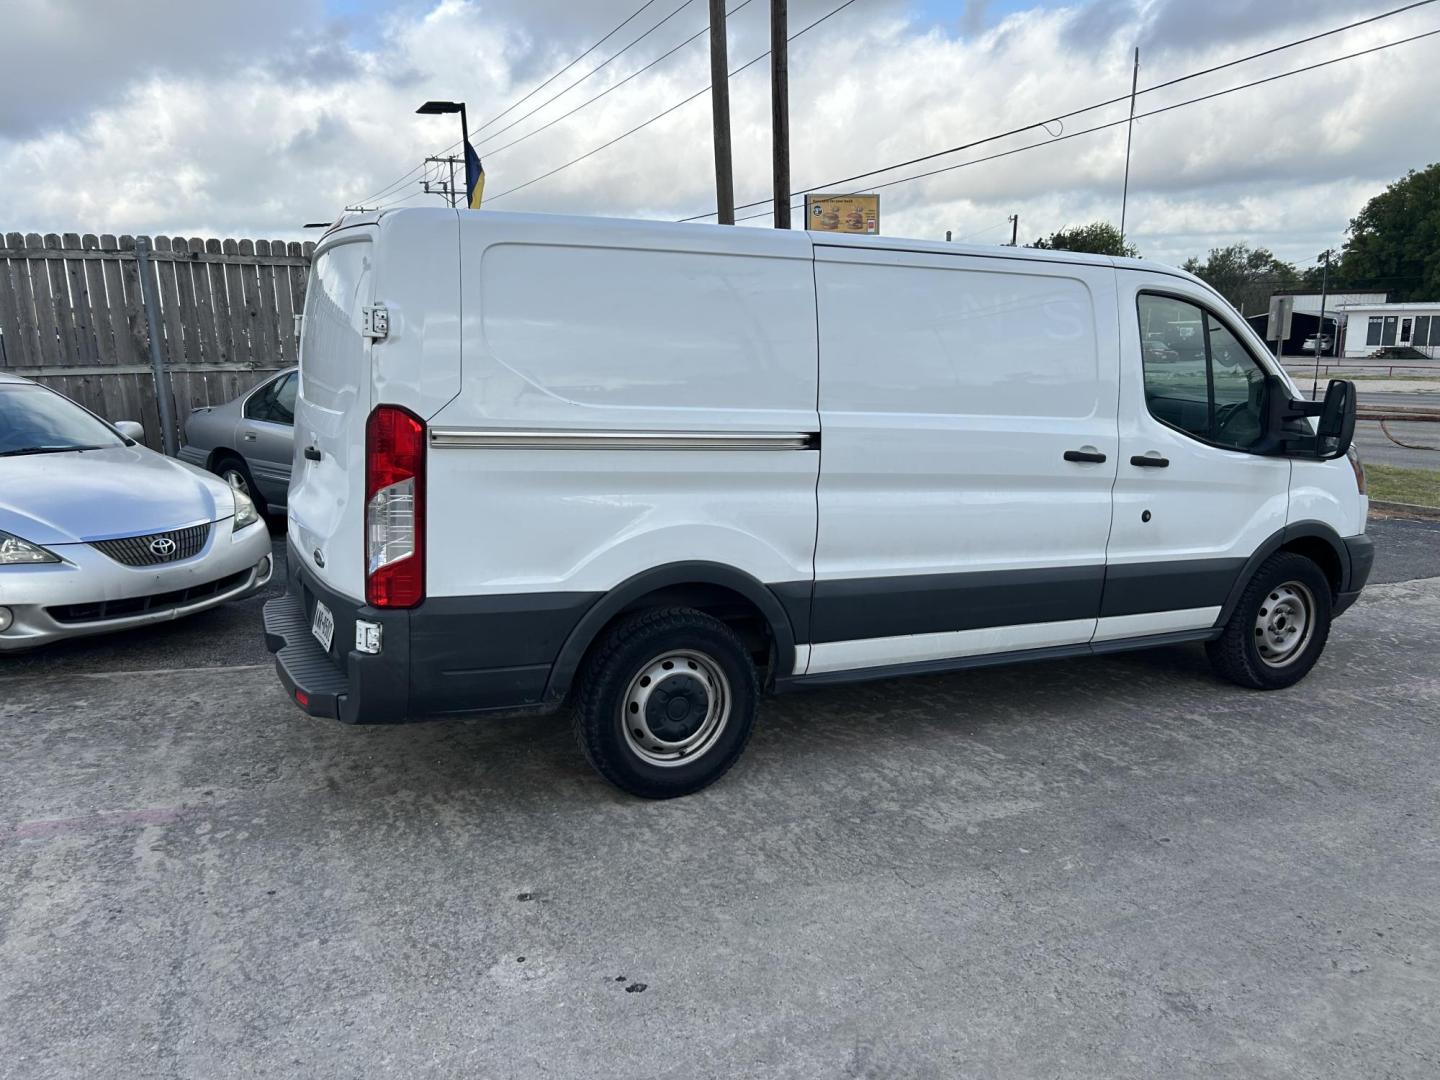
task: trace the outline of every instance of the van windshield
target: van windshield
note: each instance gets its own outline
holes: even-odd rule
[[[119,436],[103,422],[60,395],[34,384],[0,384],[0,457],[99,449],[124,445]]]

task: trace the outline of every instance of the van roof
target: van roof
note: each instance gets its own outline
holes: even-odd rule
[[[1205,284],[1184,270],[1150,260],[1020,247],[969,244],[899,237],[805,231],[812,243],[821,246],[947,254],[962,254],[1014,260],[1099,265],[1164,273]],[[518,224],[530,219],[536,226],[551,230],[560,227],[577,237],[595,241],[613,233],[616,237],[666,230],[695,239],[716,235],[716,230],[728,229],[727,244],[744,243],[743,236],[753,234],[757,247],[774,238],[774,230],[700,223],[687,223],[635,218],[615,218],[524,212],[481,210],[484,215],[495,215]],[[394,224],[420,216],[457,215],[467,211],[437,207],[407,207],[365,212],[348,212],[337,218],[321,239],[340,229],[381,223]]]

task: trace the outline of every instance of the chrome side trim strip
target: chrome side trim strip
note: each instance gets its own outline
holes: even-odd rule
[[[435,448],[489,448],[653,450],[818,450],[819,433],[777,432],[709,432],[556,430],[478,430],[441,428],[430,431],[430,445]]]

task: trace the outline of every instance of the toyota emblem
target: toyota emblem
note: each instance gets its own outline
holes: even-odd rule
[[[168,558],[177,551],[177,543],[171,538],[162,536],[150,541],[149,548],[152,554],[159,558]]]

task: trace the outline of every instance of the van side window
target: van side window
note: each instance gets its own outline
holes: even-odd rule
[[[1138,298],[1145,394],[1150,413],[1163,423],[1219,446],[1247,449],[1257,444],[1264,434],[1265,374],[1241,342],[1214,316],[1197,305],[1171,297],[1143,294]]]

